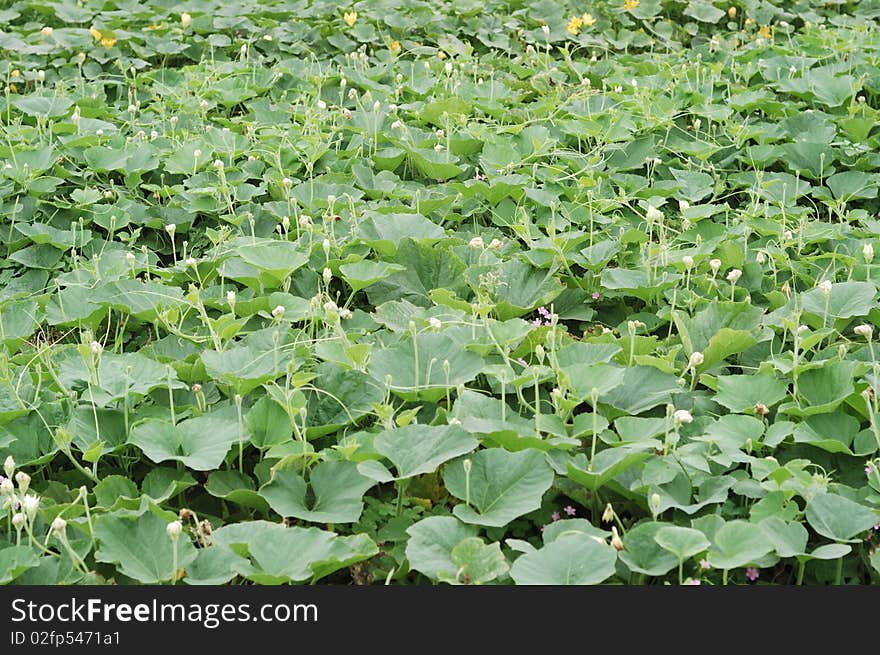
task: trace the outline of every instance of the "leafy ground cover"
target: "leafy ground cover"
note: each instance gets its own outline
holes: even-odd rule
[[[0,278],[0,458],[6,461],[0,522],[0,580],[4,583],[355,584],[748,584],[869,583],[880,575],[880,443],[874,325],[880,318],[877,286],[880,53],[880,2],[454,0],[450,2],[363,0],[359,2],[84,0],[77,3],[19,0],[0,8],[2,266]]]

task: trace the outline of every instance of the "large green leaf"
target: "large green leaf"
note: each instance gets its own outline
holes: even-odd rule
[[[880,523],[880,512],[862,505],[840,495],[831,493],[817,493],[807,505],[805,514],[809,525],[820,535],[842,542],[856,542],[859,534]]]
[[[363,494],[377,482],[360,474],[355,463],[346,461],[328,461],[319,463],[309,471],[308,482],[300,475],[292,471],[282,470],[276,471],[269,482],[260,488],[260,494],[279,515],[286,517],[292,517],[317,523],[350,523],[358,520],[363,510]]]
[[[96,561],[116,564],[120,572],[126,576],[145,584],[167,583],[172,580],[174,557],[173,553],[174,545],[166,530],[169,522],[150,512],[145,512],[139,516],[131,518],[122,518],[109,514],[98,516],[93,525],[98,544],[95,554]],[[197,551],[184,532],[176,541],[178,569],[185,569],[196,557]]]
[[[433,516],[421,520],[409,527],[406,531],[409,536],[406,546],[405,552],[411,568],[422,573],[436,582],[441,576],[455,578],[460,565],[453,559],[452,552],[455,547],[466,540],[476,536],[477,528],[465,524],[453,517],[445,516]]]
[[[457,504],[452,512],[465,523],[494,527],[504,526],[514,519],[540,507],[542,498],[553,482],[554,474],[542,452],[534,449],[511,452],[498,448],[481,450],[466,458],[460,459],[445,467],[443,477],[446,488],[455,497],[470,504]],[[466,471],[469,462],[470,474]]]
[[[375,437],[374,449],[393,463],[396,469],[396,479],[409,478],[420,474],[432,472],[440,465],[449,460],[474,450],[479,442],[470,434],[457,426],[433,426],[413,424],[405,427],[386,431]],[[379,462],[369,461],[360,463],[359,468],[362,474],[382,482],[394,479]]]
[[[718,529],[712,538],[712,545],[708,553],[708,561],[714,567],[720,569],[735,569],[752,563],[766,555],[774,549],[774,545],[759,526],[742,520],[735,520],[726,523]]]
[[[617,557],[616,551],[610,546],[581,533],[562,535],[554,541],[531,553],[524,554],[515,561],[510,573],[517,585],[588,585],[599,584],[614,574]]]
[[[134,425],[128,441],[138,447],[152,461],[158,463],[169,460],[179,461],[190,468],[203,471],[213,470],[219,467],[233,443],[239,439],[239,428],[234,418],[228,416],[218,416],[210,414],[185,420],[175,425],[164,419],[146,419]]]

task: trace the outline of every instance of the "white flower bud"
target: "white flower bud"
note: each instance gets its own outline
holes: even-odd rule
[[[689,424],[693,421],[693,417],[689,411],[682,409],[678,409],[673,414],[673,420],[677,423]]]
[[[340,319],[346,320],[351,318],[352,317],[352,313],[349,309],[345,308],[339,310],[339,315]]]
[[[172,223],[166,225],[164,229],[165,229],[166,233],[172,236],[175,234],[176,230],[176,224]]]
[[[809,329],[807,325],[799,325],[797,329],[797,334],[801,334],[805,332]]]
[[[689,368],[695,368],[703,364],[704,360],[704,356],[700,351],[696,351],[691,354],[689,361]]]
[[[13,477],[16,468],[16,464],[12,456],[8,455],[4,462],[4,469],[6,476],[10,478]]]
[[[615,550],[620,551],[624,550],[624,544],[617,531],[616,526],[612,526],[611,531],[612,531],[611,546],[615,548]]]
[[[89,348],[92,354],[96,355],[100,355],[103,349],[102,343],[94,340],[89,343]]]
[[[216,159],[213,164],[214,167],[219,170],[223,170],[224,168],[224,164],[222,160],[218,159]]]
[[[693,267],[694,263],[694,261],[693,257],[689,255],[686,255],[682,257],[682,261],[687,269],[689,270]]]
[[[311,218],[307,215],[301,215],[299,219],[298,220],[299,225],[302,227],[306,227],[310,225],[311,223]]]
[[[322,272],[322,277],[325,285],[329,285],[331,281],[333,276],[332,271],[329,267],[325,267]]]
[[[333,301],[331,300],[324,303],[323,306],[324,310],[328,313],[334,312],[338,312],[338,305]]]
[[[52,35],[54,31],[54,29],[50,26],[45,26],[40,30],[42,35],[47,36],[47,37]]]
[[[396,120],[392,122],[391,127],[393,129],[400,129],[403,125],[401,121],[400,120]]]
[[[283,315],[285,311],[284,307],[278,304],[271,312],[272,318],[280,319]]]
[[[823,294],[823,295],[827,296],[831,293],[832,287],[832,282],[826,279],[821,282],[817,285]]]
[[[326,258],[327,255],[328,257],[331,248],[331,244],[329,240],[330,239],[325,238],[322,242],[322,248]]]
[[[27,519],[24,513],[19,512],[14,514],[12,518],[12,523],[16,530],[20,530],[25,524]]]
[[[545,35],[549,35],[550,29],[549,25],[543,24],[541,27],[542,30]]]
[[[194,257],[190,256],[185,260],[185,264],[188,266],[194,266],[197,264],[197,260]]]
[[[183,28],[187,27],[191,24],[192,18],[190,14],[184,12],[180,14],[180,21]]]
[[[45,71],[40,69],[37,73],[37,79],[41,82],[45,81]]]
[[[130,113],[136,113],[137,109],[137,108],[135,105],[131,104],[127,107],[127,111]]]
[[[39,506],[40,500],[38,496],[31,494],[27,494],[21,501],[22,508],[29,518],[33,518]]]
[[[690,207],[690,203],[686,200],[679,200],[679,208],[682,212],[686,210]]]
[[[489,244],[489,248],[492,249],[498,250],[502,248],[503,247],[503,243],[500,239],[494,238],[493,238],[491,242]]]
[[[28,490],[31,479],[29,475],[23,471],[16,472],[15,479],[18,485],[20,493],[25,494]]]
[[[469,246],[475,248],[484,248],[484,242],[481,236],[476,236],[471,238],[469,242]]]
[[[11,496],[14,492],[15,489],[14,484],[11,479],[5,478],[0,482],[0,496]]]
[[[733,269],[727,274],[726,279],[735,284],[739,280],[742,275],[742,271],[738,269]]]
[[[319,109],[326,109],[327,105],[325,101],[319,99],[317,102],[317,105]]]
[[[193,151],[193,155],[194,159],[196,159],[200,158],[202,154],[203,154],[201,149],[196,149]]]
[[[646,219],[650,222],[655,222],[663,220],[663,214],[660,210],[653,206],[649,204],[646,214]]]
[[[51,527],[52,531],[60,535],[64,533],[66,528],[67,523],[61,516],[57,516],[52,522]]]
[[[169,523],[166,527],[166,533],[172,540],[176,540],[180,535],[182,531],[182,522],[176,520]]]
[[[766,259],[765,254],[761,251],[759,251],[756,255],[756,261],[759,265],[763,265],[765,263]]]
[[[869,263],[873,260],[874,255],[874,251],[873,247],[871,243],[866,243],[862,249],[863,256],[866,262]]]
[[[709,263],[710,269],[712,270],[713,274],[717,274],[721,266],[721,261],[718,259],[711,259]]]
[[[854,328],[854,333],[859,336],[863,337],[867,339],[871,339],[873,332],[873,326],[866,324],[860,324]]]
[[[440,330],[442,326],[442,322],[436,317],[431,316],[428,320],[430,327],[434,330]]]

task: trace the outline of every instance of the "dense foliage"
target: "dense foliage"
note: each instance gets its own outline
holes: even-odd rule
[[[325,1],[18,0],[1,8],[0,168],[0,461],[6,460],[0,527],[0,582],[17,584],[124,583],[662,584],[869,583],[880,578],[880,433],[873,324],[880,319],[877,284],[880,68],[880,1],[542,0],[364,0],[347,6]]]

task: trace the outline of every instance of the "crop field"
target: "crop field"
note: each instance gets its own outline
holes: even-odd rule
[[[777,0],[359,0],[9,0],[0,4],[0,441],[0,583],[18,585],[105,584],[220,585],[335,584],[863,585],[880,582],[880,336],[880,198],[880,1]]]

